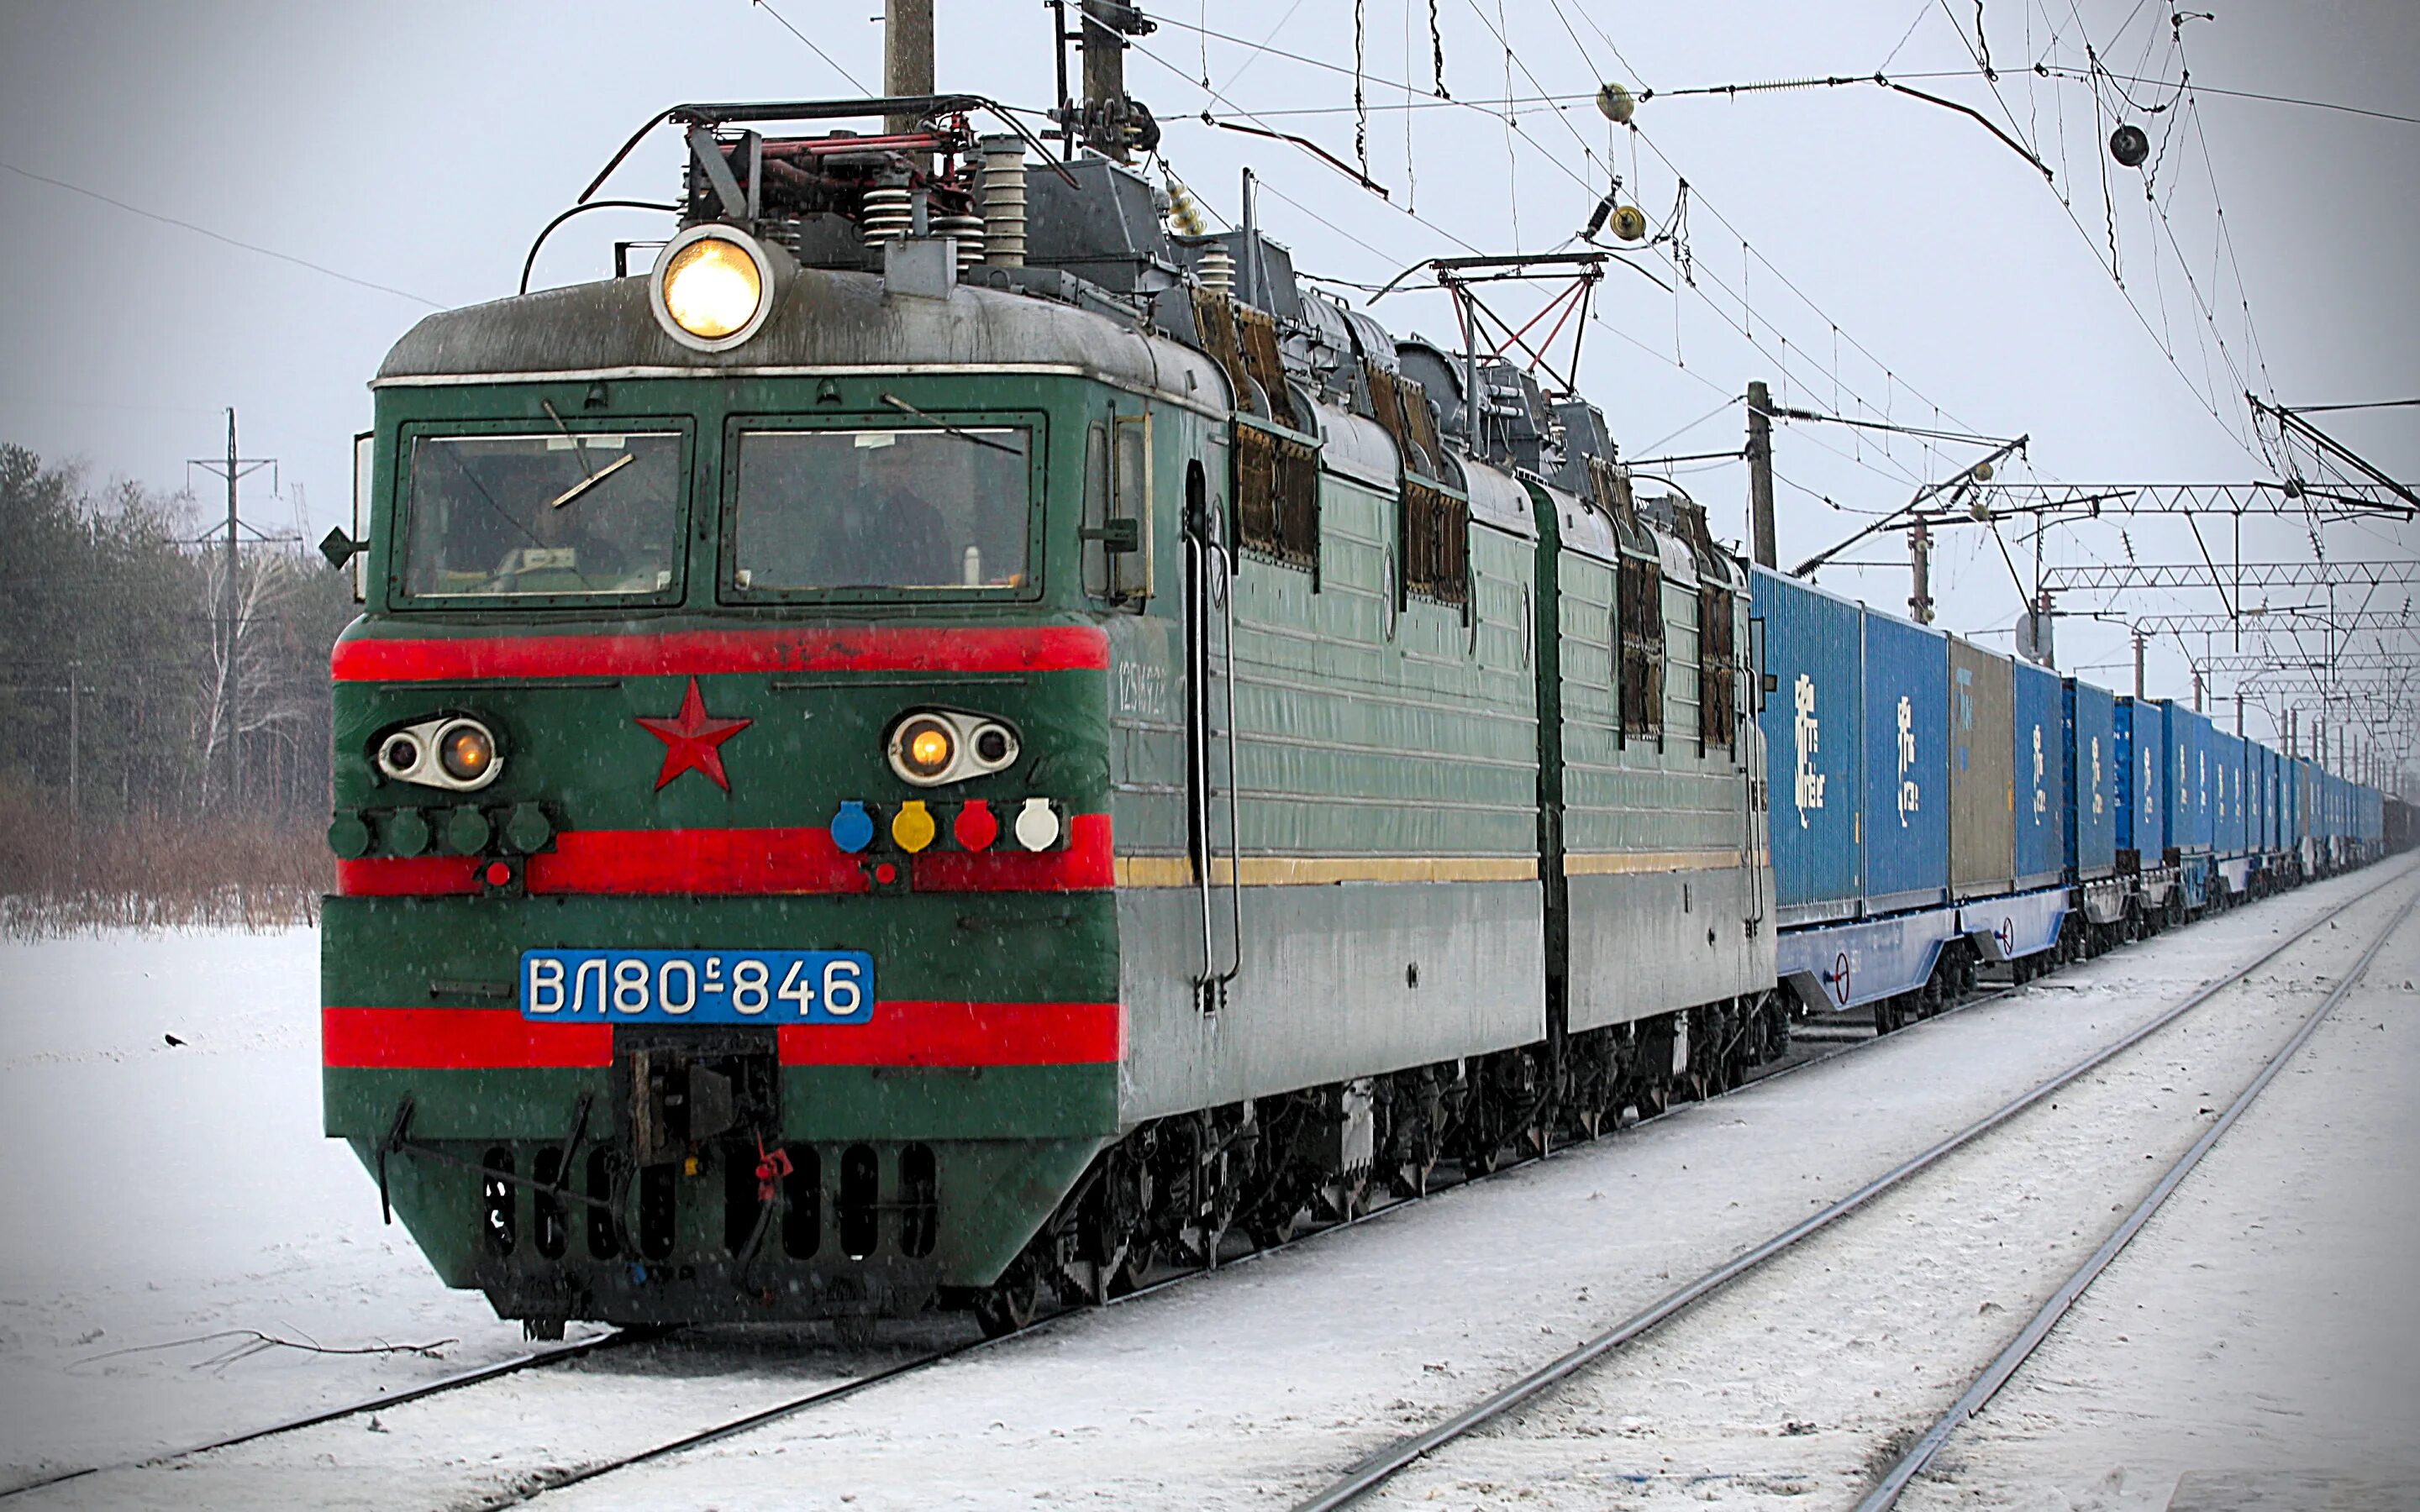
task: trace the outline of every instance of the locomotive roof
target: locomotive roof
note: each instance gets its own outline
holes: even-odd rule
[[[630,277],[566,286],[429,315],[400,338],[382,363],[372,387],[527,378],[683,376],[949,367],[1076,373],[1223,416],[1229,409],[1225,377],[1216,363],[1198,351],[1067,304],[958,284],[942,299],[886,295],[881,278],[869,273],[809,268],[785,278],[765,328],[740,347],[714,353],[695,351],[668,337],[650,312],[647,278]]]

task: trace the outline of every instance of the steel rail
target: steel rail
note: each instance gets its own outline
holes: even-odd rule
[[[1969,1125],[1887,1170],[1837,1201],[1676,1288],[1625,1319],[1445,1421],[1417,1434],[1404,1436],[1358,1461],[1328,1486],[1295,1504],[1295,1512],[1332,1512],[1359,1499],[1413,1463],[1563,1382],[1728,1285],[2022,1114],[2243,980],[2372,895],[2371,888],[2348,899],[2252,961],[2210,982],[2178,1004]],[[2408,864],[2396,880],[2408,879],[2420,865]]]
[[[2172,1165],[2151,1191],[2039,1310],[2021,1332],[1902,1456],[1880,1483],[1858,1504],[1855,1512],[1888,1512],[1913,1479],[1926,1468],[1953,1433],[1998,1392],[2039,1348],[2089,1286],[2130,1242],[2352,989],[2363,980],[2378,954],[2420,904],[2420,892],[2402,904],[2357,962],[2206,1132]]]
[[[525,1504],[546,1494],[743,1434],[818,1406],[835,1401],[1018,1336],[1052,1319],[1047,1319],[1011,1333],[970,1340],[923,1354],[863,1376],[815,1390],[731,1420],[629,1454],[600,1460],[588,1465],[542,1473],[509,1491],[488,1500],[466,1504],[476,1512],[490,1512]]]
[[[0,1489],[0,1501],[95,1475],[155,1467],[356,1416],[380,1412],[651,1336],[618,1328],[567,1345],[530,1352],[426,1383],[158,1454],[51,1473]],[[481,1512],[525,1504],[536,1497],[743,1433],[989,1346],[1048,1328],[1087,1310],[1072,1306],[995,1337],[966,1341],[849,1381],[839,1382],[632,1454],[544,1475],[502,1496],[475,1504]],[[1372,1222],[1486,1178],[1465,1175],[1416,1196],[1396,1198],[1335,1222],[1312,1226],[1278,1242],[1255,1247],[1235,1258],[1160,1276],[1104,1303],[1112,1306],[1141,1300],[1192,1278],[1248,1263]],[[1885,1037],[1879,1034],[1744,1077],[1737,1085],[1693,1102],[1710,1103],[1837,1057]],[[2009,998],[2021,989],[2009,986],[1977,994],[1908,1027]],[[1596,1142],[1594,1138],[1555,1145],[1540,1155],[1505,1162],[1493,1175],[1546,1160]],[[2247,975],[2351,905],[2352,899],[2235,975]],[[1670,1118],[1693,1103],[1678,1102],[1626,1127],[1638,1128]],[[2232,977],[2212,984],[2166,1017],[2173,1017],[2234,981]],[[2136,1033],[2138,1039],[2166,1022],[2164,1018]],[[1842,1201],[1861,1201],[1875,1193],[1865,1191]],[[2132,1038],[2104,1053],[2102,1059],[2133,1041]]]
[[[0,1501],[91,1476],[159,1466],[355,1416],[383,1411],[540,1366],[556,1364],[627,1344],[641,1336],[617,1328],[556,1348],[528,1352],[417,1385],[287,1419],[266,1427],[244,1430],[206,1442],[130,1459],[53,1473],[0,1489]]]

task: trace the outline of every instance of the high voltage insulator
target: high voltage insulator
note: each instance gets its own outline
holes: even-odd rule
[[[1616,124],[1627,124],[1633,119],[1637,103],[1636,99],[1624,85],[1606,81],[1601,85],[1595,96],[1596,106],[1604,116]]]
[[[2121,165],[2131,168],[2139,167],[2149,157],[2150,144],[2147,134],[2141,128],[2129,123],[2120,125],[2112,134],[2109,144],[2112,154]]]
[[[1206,234],[1207,225],[1198,203],[1187,187],[1183,182],[1171,179],[1167,186],[1170,202],[1169,218],[1173,228],[1182,236],[1198,237]]]
[[[1624,205],[1616,208],[1611,216],[1611,229],[1616,238],[1623,241],[1636,242],[1647,236],[1648,224],[1644,212],[1635,206]]]

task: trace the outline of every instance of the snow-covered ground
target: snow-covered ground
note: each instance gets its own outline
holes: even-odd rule
[[[1714,1498],[1738,1508],[1850,1507],[1903,1444],[1931,1422],[2213,1120],[2413,890],[2408,882],[2372,899],[2262,972],[1824,1234],[1809,1241],[1559,1393],[1406,1473],[1371,1504],[1678,1507]],[[2087,1487],[2127,1459],[2124,1447],[2064,1445],[2039,1416],[2045,1436],[2027,1486],[2007,1485],[1995,1460],[1980,1461],[1930,1507],[2068,1508],[2052,1486]],[[2240,1291],[2221,1297],[2189,1273],[2174,1279],[2171,1304],[2185,1311],[2259,1304]],[[2189,1410],[2173,1376],[2131,1406],[2152,1419]],[[2330,1442],[2402,1449],[2370,1416]],[[2420,918],[2390,949],[2401,963],[2420,958]],[[2318,1261],[2300,1287],[2340,1284],[2335,1263]],[[2167,1503],[2164,1487],[2156,1498],[2106,1504],[2156,1511]],[[2250,1131],[2262,1113],[2258,1103],[2230,1139]],[[2086,1466],[2062,1484],[2058,1471]]]
[[[518,1329],[495,1321],[481,1299],[440,1288],[399,1227],[380,1227],[375,1187],[348,1149],[319,1134],[318,933],[305,929],[280,933],[130,933],[0,945],[0,1489],[36,1473],[181,1445],[523,1350]],[[341,1348],[453,1339],[442,1358],[322,1355],[280,1349],[232,1360],[245,1329]]]
[[[2273,991],[2338,970],[2406,887],[2381,871],[2335,881],[2070,971],[2028,991],[1297,1248],[1047,1329],[744,1437],[547,1498],[578,1506],[1279,1506],[1384,1441],[1455,1410],[1986,1111],[2344,899],[2381,890],[2342,929],[2260,979]],[[374,1190],[349,1153],[317,1135],[315,942],[297,935],[128,937],[4,948],[0,986],[0,1461],[16,1466],[110,1458],[253,1425],[521,1349],[477,1298],[441,1291],[397,1230],[379,1228]],[[453,1505],[497,1496],[544,1466],[577,1462],[893,1360],[910,1339],[854,1360],[797,1335],[686,1341],[516,1377],[473,1400],[445,1398],[250,1446],[180,1467],[74,1484],[35,1504]],[[1644,1481],[1603,1481],[1570,1504],[1827,1503],[1721,1476],[1746,1462],[1720,1457],[1736,1441],[1838,1473],[1851,1413],[1801,1411],[1828,1375],[1874,1370],[1885,1342],[1930,1341],[1902,1319],[1986,1265],[1993,1243],[1979,1214],[1937,1232],[1908,1225],[1904,1265],[1810,1277],[1808,1312],[1736,1319],[1778,1367],[1725,1350],[1637,1375],[1634,1398],[1603,1403],[1580,1431]],[[2164,1063],[2147,1062],[2051,1121],[2059,1170],[2100,1170],[2119,1138],[2130,1165],[2160,1165],[2128,1088]],[[268,1353],[207,1366],[218,1344],[97,1357],[234,1327],[305,1332],[331,1345],[458,1337],[446,1361]],[[1565,1463],[1538,1460],[1500,1481],[1445,1463],[1406,1500],[1506,1504]],[[2285,1014],[2213,1007],[2214,1026],[2196,1032],[2213,1065]],[[1865,1412],[1916,1422],[1948,1368],[1899,1366],[1900,1383]],[[2029,1190],[2082,1231],[2115,1201],[2047,1174]],[[2232,1085],[2158,1079],[2148,1092],[2177,1124]],[[1977,1202],[2015,1198],[2005,1164],[1967,1173]],[[1989,1312],[1946,1348],[2014,1325]]]
[[[2407,928],[2287,1069],[2094,1286],[1984,1413],[1955,1437],[1901,1504],[1912,1509],[2073,1509],[2077,1512],[2155,1512],[2165,1507],[2276,1509],[2420,1507],[2420,927]]]

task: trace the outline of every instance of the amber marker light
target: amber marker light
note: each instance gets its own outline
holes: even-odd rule
[[[728,225],[710,224],[692,227],[667,243],[650,276],[651,301],[659,325],[676,340],[698,350],[722,350],[745,341],[761,327],[770,308],[777,276],[774,254],[747,234]]]
[[[955,763],[958,742],[948,722],[930,715],[914,717],[901,725],[892,738],[892,752],[893,766],[906,780],[921,785],[943,781]]]
[[[440,761],[447,775],[463,783],[475,782],[491,768],[494,758],[494,744],[490,733],[480,726],[465,723],[455,726],[444,733],[440,745]]]

